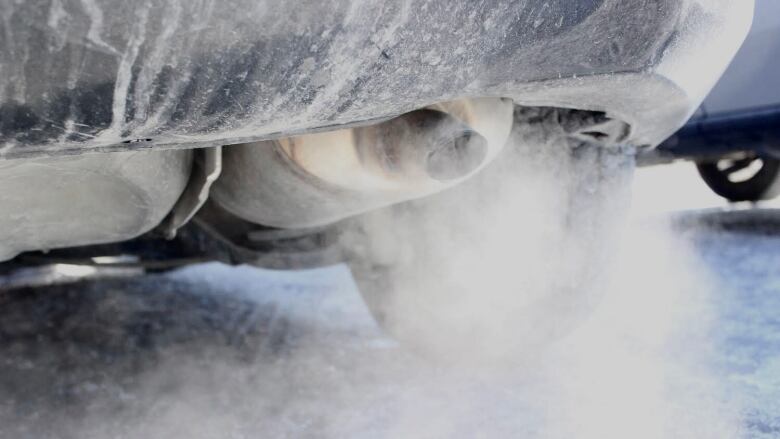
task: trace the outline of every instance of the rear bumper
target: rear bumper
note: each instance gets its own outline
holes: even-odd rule
[[[477,6],[467,1],[386,2],[379,0],[344,0],[333,2],[258,2],[254,0],[227,0],[220,2],[145,2],[106,0],[79,3],[32,0],[18,4],[0,4],[7,40],[0,52],[0,158],[16,158],[144,148],[187,148],[248,142],[377,121],[442,101],[472,97],[509,97],[519,104],[553,106],[602,111],[632,126],[631,144],[655,146],[684,124],[725,68],[750,27],[753,3],[749,0],[657,0],[528,0],[520,10],[509,0],[488,0]]]

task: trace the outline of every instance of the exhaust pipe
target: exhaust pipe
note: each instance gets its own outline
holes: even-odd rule
[[[382,124],[355,130],[356,146],[368,157],[373,156],[381,162],[384,171],[388,173],[411,176],[421,173],[434,180],[443,182],[455,180],[466,177],[478,169],[484,162],[488,154],[487,139],[453,116],[443,111],[431,109],[424,109],[412,112]]]
[[[280,228],[305,228],[326,225],[351,216],[384,206],[433,194],[456,184],[477,172],[498,154],[508,139],[512,123],[513,104],[506,99],[473,99],[440,104],[406,114],[376,125],[232,146],[224,148],[223,172],[212,191],[213,199],[231,213],[254,223]]]

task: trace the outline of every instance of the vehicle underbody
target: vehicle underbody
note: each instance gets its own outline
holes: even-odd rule
[[[297,269],[349,262],[362,288],[382,270],[403,265],[364,253],[373,236],[355,245],[354,233],[367,215],[420,205],[470,184],[501,186],[491,170],[553,151],[567,173],[578,175],[562,203],[573,208],[564,220],[567,236],[598,234],[610,221],[611,206],[625,197],[603,195],[601,182],[626,187],[634,152],[652,149],[684,124],[713,85],[747,33],[753,3],[722,0],[581,0],[492,0],[480,3],[431,0],[420,2],[349,1],[280,3],[249,0],[175,2],[107,0],[72,2],[37,0],[0,6],[6,32],[0,47],[0,258],[0,272],[9,275],[54,264],[159,271],[209,260],[279,269]],[[382,274],[375,287],[389,288]],[[562,286],[555,298],[572,295]]]
[[[2,143],[0,150],[0,208],[3,212],[0,258],[9,259],[23,252],[127,241],[141,235],[140,241],[173,236],[194,217],[218,242],[238,246],[217,259],[244,262],[237,249],[276,249],[273,237],[281,233],[285,248],[301,236],[310,241],[312,226],[323,227],[371,209],[441,191],[474,174],[496,156],[509,129],[511,106],[576,109],[560,123],[592,121],[589,136],[643,149],[652,147],[683,125],[738,46],[750,19],[750,7],[722,1],[658,1],[512,2],[494,0],[476,7],[468,3],[428,1],[418,5],[344,1],[334,4],[276,5],[235,0],[228,4],[103,1],[92,3],[34,1],[2,6],[7,25],[0,81]],[[426,154],[448,142],[456,142],[439,158],[438,170],[425,169]],[[252,245],[235,235],[241,227],[254,230]],[[616,120],[625,133],[604,132]],[[289,163],[292,154],[303,154],[305,163]],[[178,248],[184,232],[164,247]],[[315,179],[300,178],[301,171],[315,174]]]

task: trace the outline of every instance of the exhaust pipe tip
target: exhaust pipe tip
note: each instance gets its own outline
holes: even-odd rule
[[[235,145],[224,148],[223,173],[213,188],[212,197],[222,208],[247,221],[282,229],[294,229],[323,226],[377,208],[434,194],[454,185],[472,175],[494,158],[508,139],[513,121],[513,102],[495,98],[480,98],[437,104],[374,124],[255,143]]]
[[[417,170],[433,180],[441,182],[449,182],[467,177],[485,163],[489,152],[489,143],[487,139],[465,123],[445,112],[432,109],[424,109],[408,113],[393,120],[366,130],[363,143],[379,157],[385,168],[395,173],[408,173],[412,175]]]

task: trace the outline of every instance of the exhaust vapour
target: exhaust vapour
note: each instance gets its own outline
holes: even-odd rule
[[[45,292],[19,291],[4,294],[1,310],[0,437],[28,438],[502,438],[691,438],[740,437],[737,401],[728,400],[710,368],[708,273],[666,227],[633,222],[625,229],[632,167],[625,151],[606,152],[586,146],[568,131],[566,144],[549,142],[563,129],[557,124],[535,138],[516,132],[510,155],[498,159],[484,175],[423,204],[412,204],[373,214],[346,238],[355,256],[370,256],[372,267],[383,266],[396,295],[367,298],[388,329],[380,329],[362,303],[346,267],[292,274],[208,265],[136,280],[109,280],[76,288],[54,287]],[[409,243],[425,255],[410,256]]]

